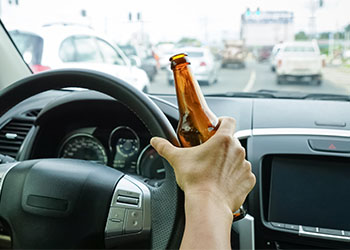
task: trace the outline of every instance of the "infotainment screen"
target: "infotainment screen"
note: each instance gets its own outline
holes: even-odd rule
[[[299,156],[276,156],[272,158],[270,191],[268,213],[268,220],[272,222],[278,222],[299,225],[310,226],[334,229],[350,230],[350,158]]]

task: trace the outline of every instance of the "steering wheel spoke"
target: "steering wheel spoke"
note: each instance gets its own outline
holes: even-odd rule
[[[118,183],[115,189],[112,199],[105,228],[105,243],[106,247],[114,247],[118,245],[127,243],[131,241],[146,239],[149,237],[151,229],[151,193],[148,187],[141,182],[129,176],[124,176]]]
[[[11,163],[1,164],[0,167],[0,199],[1,197],[2,189],[4,181],[6,177],[6,176],[10,170],[18,164],[20,163],[18,162],[13,162]],[[0,201],[1,203],[1,198]]]

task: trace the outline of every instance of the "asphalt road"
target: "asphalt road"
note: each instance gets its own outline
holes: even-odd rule
[[[232,67],[219,70],[218,82],[209,86],[200,86],[204,94],[210,94],[230,92],[254,92],[263,89],[269,90],[290,91],[296,91],[308,93],[346,94],[349,94],[350,88],[341,82],[349,82],[350,76],[350,72],[339,74],[337,70],[327,68],[323,72],[323,81],[321,85],[312,84],[304,82],[296,82],[278,85],[276,81],[276,77],[275,73],[271,71],[269,63],[258,63],[254,61],[249,61],[244,69]],[[175,94],[174,86],[169,85],[166,76],[165,70],[160,70],[149,88],[149,93],[166,94]]]

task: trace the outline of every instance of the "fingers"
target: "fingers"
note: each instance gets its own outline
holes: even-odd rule
[[[168,140],[158,137],[153,137],[150,142],[153,147],[158,153],[159,155],[163,157],[170,162],[170,160],[175,152],[175,151],[177,148],[171,144]]]
[[[230,117],[222,117],[220,118],[219,119],[219,127],[216,133],[218,134],[231,135],[233,136],[235,131],[236,125],[236,120]]]

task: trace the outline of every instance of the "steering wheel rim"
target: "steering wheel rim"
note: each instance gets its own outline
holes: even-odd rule
[[[154,102],[143,93],[122,80],[107,74],[95,71],[82,69],[64,69],[49,71],[33,75],[18,81],[5,89],[0,94],[0,117],[4,114],[18,103],[32,96],[48,90],[59,89],[69,87],[73,87],[84,88],[101,92],[115,98],[135,113],[147,128],[152,136],[159,136],[167,139],[175,145],[179,145],[176,135],[170,123],[163,113]],[[152,229],[151,236],[152,240],[151,249],[165,249],[169,246],[175,246],[179,244],[179,240],[177,236],[172,235],[174,228],[176,229],[175,223],[181,223],[181,220],[176,221],[177,213],[183,213],[180,204],[182,199],[180,191],[176,183],[175,175],[170,165],[164,159],[163,163],[166,171],[166,179],[161,187],[155,188],[148,186],[151,192],[152,202],[151,201]],[[179,231],[175,234],[179,235]]]

